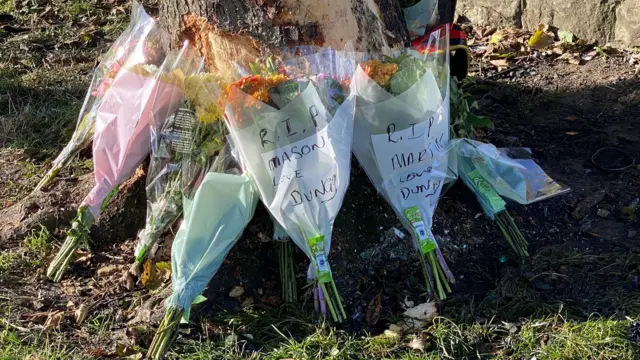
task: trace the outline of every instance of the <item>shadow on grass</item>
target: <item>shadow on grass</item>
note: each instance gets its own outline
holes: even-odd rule
[[[0,71],[0,108],[5,109],[0,116],[0,146],[32,149],[35,155],[39,151],[44,151],[50,156],[63,146],[67,142],[74,130],[77,119],[86,91],[86,74],[90,69],[89,64],[49,70],[39,70],[24,74],[8,71]]]

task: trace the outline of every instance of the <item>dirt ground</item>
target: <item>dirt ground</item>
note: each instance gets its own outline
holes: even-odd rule
[[[480,101],[479,114],[491,117],[496,129],[483,132],[481,138],[500,147],[528,147],[533,157],[551,177],[571,188],[570,193],[527,206],[509,204],[508,209],[529,241],[531,257],[522,264],[515,260],[496,226],[485,218],[473,194],[458,182],[440,201],[433,231],[457,280],[450,298],[437,304],[439,315],[458,324],[518,324],[523,321],[561,314],[566,319],[585,322],[595,314],[611,319],[638,319],[640,315],[640,224],[636,217],[640,197],[640,165],[615,173],[602,170],[592,164],[592,155],[601,148],[614,147],[640,160],[640,81],[634,76],[635,67],[616,57],[599,57],[578,66],[549,59],[527,61],[511,71],[477,73],[464,86]],[[44,275],[47,263],[63,239],[76,208],[93,182],[87,151],[46,190],[30,195],[52,154],[35,148],[6,146],[0,150],[0,305],[7,328],[22,332],[47,329],[67,347],[87,357],[122,357],[145,349],[164,310],[160,303],[167,291],[150,291],[137,283],[132,291],[121,287],[120,278],[132,262],[136,236],[145,220],[144,174],[131,180],[112,202],[98,224],[91,229],[93,254],[83,253],[60,284],[50,283]],[[408,240],[409,235],[353,159],[350,187],[335,225],[330,260],[337,285],[351,319],[337,328],[354,335],[383,333],[402,313],[408,300],[417,304],[427,301],[421,273]],[[272,227],[266,210],[260,205],[254,218],[203,295],[207,301],[193,308],[192,321],[180,338],[180,342],[226,333],[235,326],[228,318],[251,318],[257,308],[291,319],[281,304],[276,248],[271,240]],[[299,251],[295,253],[302,308],[288,314],[309,314],[313,304],[304,288],[308,259]],[[494,340],[472,342],[459,358],[476,353],[498,354]],[[240,353],[245,355],[264,346],[255,327],[241,323],[239,330],[253,331]],[[74,318],[81,305],[88,307],[87,320],[79,325]],[[159,261],[167,261],[171,230],[159,255]],[[228,296],[232,287],[241,285],[245,292],[239,299]],[[637,348],[640,344],[635,328],[629,328],[629,339]],[[286,334],[298,340],[295,322],[290,321]],[[607,158],[605,164],[616,165],[616,158]],[[62,313],[52,326],[50,317]],[[369,315],[373,306],[378,316]]]

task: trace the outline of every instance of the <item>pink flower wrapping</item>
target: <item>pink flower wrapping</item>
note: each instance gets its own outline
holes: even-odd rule
[[[83,205],[87,205],[95,219],[99,217],[102,204],[112,190],[119,184],[131,176],[135,170],[149,153],[150,143],[150,125],[152,121],[164,121],[164,119],[154,119],[158,116],[162,116],[175,111],[182,101],[183,96],[181,88],[163,82],[154,77],[145,77],[123,69],[114,80],[107,92],[102,103],[97,111],[94,137],[93,142],[93,156],[95,185],[83,201]]]

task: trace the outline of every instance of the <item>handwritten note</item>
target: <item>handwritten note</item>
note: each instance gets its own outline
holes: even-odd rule
[[[337,166],[335,162],[335,154],[328,135],[328,125],[314,134],[299,141],[261,154],[264,165],[271,177],[274,189],[277,193],[282,186],[289,193],[285,198],[293,207],[308,202],[318,201],[324,203],[332,200],[338,192]]]
[[[403,129],[397,129],[396,122],[388,121],[386,134],[376,134],[371,136],[376,162],[390,196],[403,202],[408,201],[415,197],[427,198],[434,197],[436,201],[443,184],[446,171],[446,161],[442,162],[446,151],[446,145],[448,141],[448,121],[442,121],[444,109],[440,108],[440,110],[424,121],[412,124]]]

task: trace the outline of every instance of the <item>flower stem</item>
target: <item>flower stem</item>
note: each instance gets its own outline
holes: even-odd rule
[[[147,354],[147,358],[150,358],[156,360],[164,358],[169,348],[178,336],[178,332],[180,321],[184,313],[184,310],[174,305],[170,307],[166,310],[165,315],[152,341]]]
[[[89,229],[95,220],[86,206],[82,206],[78,211],[77,217],[73,220],[71,228],[67,233],[67,237],[60,250],[50,264],[47,270],[47,277],[56,282],[60,281],[73,257],[75,251],[79,248],[81,244],[86,243],[88,239]]]
[[[505,210],[496,214],[495,221],[509,244],[518,257],[522,259],[528,257],[528,243],[518,228],[513,219],[508,212]]]

